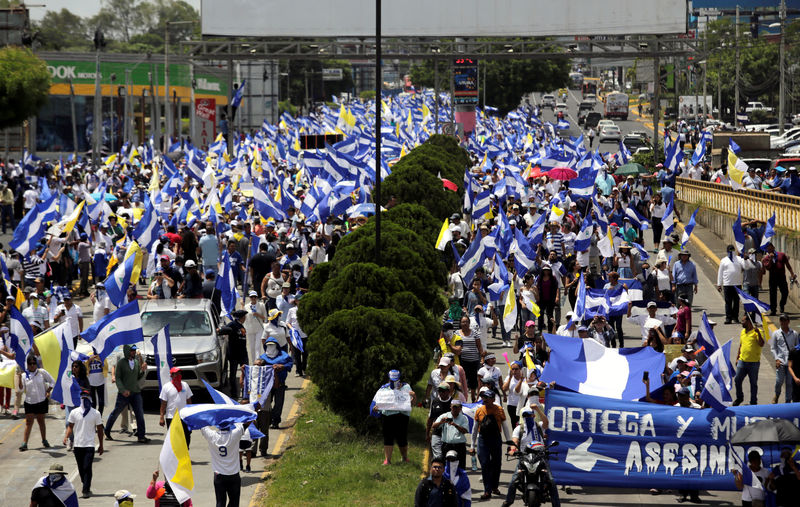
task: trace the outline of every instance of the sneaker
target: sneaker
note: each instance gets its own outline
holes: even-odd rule
[[[74,443],[72,440],[68,440],[67,447],[67,451],[69,452],[73,450],[73,447]]]
[[[245,471],[247,472],[251,472],[252,470],[251,471],[251,467],[252,466],[248,465],[245,467]]]
[[[778,402],[778,395],[774,395],[772,399],[772,404],[777,404]]]
[[[23,452],[27,450],[28,448],[28,447],[27,443],[20,444],[19,451]]]
[[[112,437],[110,432],[108,428],[107,428],[105,429],[104,430],[105,438],[108,440],[114,440],[114,438]]]
[[[142,443],[145,444],[150,442],[150,439],[146,437],[141,437],[143,438],[138,438],[138,443]]]
[[[82,492],[82,498],[90,498],[92,495],[91,491],[87,490]]]
[[[382,464],[385,466],[392,464],[390,462],[390,461],[385,459]]]
[[[46,448],[50,448],[51,446],[47,440],[43,440],[42,443],[43,447]]]

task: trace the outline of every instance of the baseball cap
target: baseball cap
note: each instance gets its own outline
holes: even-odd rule
[[[657,307],[657,305],[655,301],[651,301],[647,303],[647,308],[653,307]]]
[[[535,326],[537,324],[532,320],[528,320],[525,324],[525,326],[526,328],[531,326]]]
[[[256,290],[250,290],[248,294],[249,297],[258,297],[258,292],[254,291]]]
[[[492,391],[487,387],[482,387],[480,390],[480,396],[482,397],[486,396],[487,397],[492,397],[493,395]]]
[[[450,359],[445,357],[443,357],[439,360],[438,365],[441,366],[448,366],[452,363],[450,363]]]
[[[196,267],[196,262],[190,259],[185,262],[185,266],[187,269]]]
[[[170,374],[179,373],[181,372],[181,369],[178,367],[171,367],[169,371]]]
[[[439,389],[448,390],[450,389],[450,385],[446,382],[442,382],[438,384],[437,388]]]

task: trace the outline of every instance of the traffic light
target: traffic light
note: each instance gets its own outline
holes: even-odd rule
[[[758,38],[759,30],[759,15],[753,14],[751,17],[750,25],[751,37],[754,39]]]
[[[99,50],[103,49],[106,45],[104,34],[98,27],[95,31],[93,41],[95,50]]]

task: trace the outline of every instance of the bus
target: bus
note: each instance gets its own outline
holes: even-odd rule
[[[570,82],[570,89],[577,90],[581,90],[584,82],[584,77],[582,73],[578,72],[573,72],[569,74]]]
[[[605,95],[604,118],[618,118],[624,121],[628,119],[629,102],[629,98],[627,94],[619,92],[613,92]]]
[[[583,77],[582,92],[583,96],[590,94],[597,95],[600,82],[599,78]]]

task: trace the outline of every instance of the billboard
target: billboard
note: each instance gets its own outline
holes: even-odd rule
[[[382,3],[382,33],[384,37],[516,36],[666,34],[685,33],[687,25],[687,0],[571,0],[555,3],[549,0],[496,0],[488,2],[481,0],[405,0]],[[346,36],[369,37],[375,34],[375,0],[340,0],[332,3],[313,0],[201,0],[202,34],[212,36],[258,37],[342,37]]]
[[[478,64],[477,60],[464,58],[454,60],[453,74],[454,86],[454,103],[457,105],[476,105],[478,102],[478,93],[479,89],[478,82]]]
[[[216,103],[215,99],[207,98],[197,98],[195,101],[195,132],[192,133],[192,137],[196,145],[201,146],[208,146],[216,139]]]

